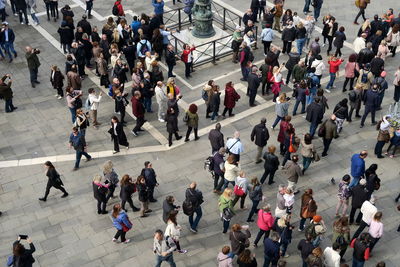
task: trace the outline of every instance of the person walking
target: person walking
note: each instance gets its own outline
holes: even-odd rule
[[[351,188],[357,185],[362,177],[364,177],[365,171],[365,159],[368,155],[368,153],[366,150],[362,150],[360,153],[356,154],[353,155],[351,159],[351,175],[353,179],[348,187]]]
[[[225,188],[223,192],[219,198],[218,204],[220,213],[221,219],[223,223],[223,232],[221,233],[226,233],[229,227],[230,221],[235,214],[233,208],[233,201],[232,197],[233,193],[233,190],[229,188]]]
[[[364,95],[363,100],[364,100],[365,108],[364,113],[361,120],[360,128],[364,128],[364,123],[369,113],[371,113],[371,124],[374,125],[376,124],[375,117],[375,113],[379,106],[379,102],[378,85],[374,84],[371,89],[367,90]]]
[[[163,203],[163,220],[166,224],[168,219],[168,218],[170,214],[174,212],[178,212],[180,208],[180,206],[177,206],[173,203],[175,202],[175,198],[173,196],[169,195],[170,196],[167,196]]]
[[[252,207],[249,213],[249,215],[247,221],[248,222],[253,222],[254,220],[252,218],[254,214],[258,211],[258,203],[264,199],[262,190],[262,186],[257,177],[255,177],[251,179],[251,188],[249,191],[249,197],[252,201]]]
[[[233,206],[235,206],[235,205],[240,198],[240,209],[244,210],[248,208],[244,206],[244,205],[247,194],[250,187],[248,179],[247,179],[243,170],[241,170],[240,169],[238,177],[237,175],[235,179],[234,192],[235,196],[233,202]]]
[[[232,81],[231,81],[226,84],[225,89],[224,106],[225,106],[222,116],[225,117],[226,112],[228,112],[230,118],[236,114],[233,114],[233,108],[235,107],[236,103],[240,98],[240,96],[236,91],[234,87],[234,85]]]
[[[38,69],[40,65],[40,62],[38,56],[37,56],[40,52],[40,50],[35,48],[33,49],[32,47],[28,46],[25,47],[26,52],[25,56],[27,60],[28,67],[30,74],[30,79],[31,85],[34,89],[35,88],[35,84],[40,84],[40,83],[37,79]],[[25,0],[21,0],[23,1]]]
[[[251,72],[248,76],[247,79],[248,85],[249,105],[251,107],[252,107],[256,106],[255,101],[255,100],[257,93],[258,87],[260,86],[261,80],[258,74],[257,75],[258,68],[255,66],[251,68]]]
[[[315,160],[316,151],[314,145],[313,143],[312,145],[312,136],[308,133],[306,133],[301,141],[301,146],[302,146],[301,150],[301,154],[303,159],[303,167],[302,171],[303,175],[310,165],[313,160]]]
[[[34,21],[34,25],[37,26],[39,24],[39,20],[36,15],[37,6],[36,1],[37,0],[29,0],[27,1],[26,2],[27,6],[27,10],[30,14],[33,21]]]
[[[15,5],[17,13],[18,13],[19,19],[20,24],[24,25],[23,14],[24,16],[26,25],[30,25],[28,20],[27,13],[27,4],[25,0],[14,0]]]
[[[145,122],[144,113],[145,111],[143,103],[140,101],[141,95],[140,91],[135,91],[134,94],[131,99],[132,107],[132,112],[133,114],[136,118],[136,123],[135,127],[131,131],[134,136],[138,136],[138,133]]]
[[[240,133],[239,131],[235,131],[233,137],[234,138],[229,138],[226,143],[227,151],[229,154],[230,155],[234,155],[235,160],[236,162],[240,161],[240,154],[244,152],[243,144],[242,143],[240,139]]]
[[[50,161],[46,161],[44,164],[46,171],[46,175],[48,178],[48,180],[44,197],[38,199],[45,202],[46,201],[50,191],[51,187],[53,187],[63,192],[63,194],[60,198],[64,198],[69,195],[63,186],[64,186],[59,174],[56,170],[54,166]]]
[[[176,267],[176,263],[174,262],[173,253],[177,248],[177,247],[171,236],[164,236],[164,233],[160,230],[156,230],[154,235],[153,252],[156,256],[156,262],[155,267],[160,267],[162,262],[164,261],[168,263],[172,267]]]
[[[202,216],[202,212],[201,205],[204,201],[203,199],[203,195],[201,191],[197,189],[197,184],[196,182],[192,182],[186,190],[185,195],[185,199],[187,199],[191,202],[193,210],[193,212],[189,217],[189,222],[190,228],[189,230],[194,233],[198,233],[197,227]],[[194,219],[194,214],[196,214],[196,216]]]
[[[59,68],[55,65],[54,64],[51,68],[50,81],[53,87],[53,88],[57,90],[57,94],[55,95],[58,99],[62,99],[64,96],[63,89],[63,85],[64,87],[63,81],[65,78],[63,74],[61,72]]]
[[[338,186],[338,203],[336,207],[335,217],[340,217],[339,213],[340,209],[341,207],[342,209],[342,217],[346,216],[348,206],[349,202],[349,199],[352,193],[349,187],[350,180],[350,176],[347,174],[345,175],[344,175],[341,181]]]
[[[221,193],[221,190],[225,180],[224,175],[225,170],[224,169],[224,162],[225,164],[224,156],[226,152],[226,148],[222,147],[218,151],[213,154],[213,159],[212,159],[214,167],[213,170],[214,188],[213,192],[218,194]]]
[[[301,239],[299,243],[298,244],[297,248],[300,252],[302,260],[302,267],[308,267],[308,265],[306,261],[309,256],[315,248],[312,243],[312,239],[311,235],[307,235],[305,239]]]
[[[323,252],[321,248],[317,246],[313,249],[311,254],[308,256],[306,260],[307,266],[322,267],[324,266],[323,259]]]
[[[92,120],[92,123],[93,127],[97,128],[97,127],[102,124],[97,121],[97,111],[103,94],[101,91],[97,97],[96,92],[94,88],[89,88],[88,91],[89,95],[88,98],[90,110],[89,111],[89,115]]]
[[[270,232],[273,228],[275,219],[274,218],[271,212],[271,208],[269,204],[267,204],[261,209],[259,209],[258,213],[257,226],[259,227],[259,231],[253,243],[253,246],[256,247],[258,246],[258,242],[264,234],[264,240],[269,237],[270,233]]]
[[[313,138],[315,134],[316,129],[323,119],[324,113],[323,107],[320,102],[320,98],[314,98],[313,102],[307,106],[306,112],[307,112],[306,116],[306,120],[310,122],[310,129],[309,129],[311,137]]]
[[[219,115],[218,115],[220,104],[220,96],[221,92],[219,90],[219,86],[217,85],[212,88],[213,92],[211,97],[209,105],[210,105],[210,112],[212,112],[211,119],[211,121],[214,121],[218,119]]]
[[[264,165],[264,172],[260,180],[261,184],[264,184],[265,180],[269,175],[268,184],[268,185],[272,185],[276,181],[273,181],[274,176],[276,171],[278,170],[279,166],[280,163],[278,157],[275,155],[276,147],[272,145],[268,147],[268,151],[264,153],[263,157],[265,162]]]
[[[224,246],[218,254],[217,256],[218,266],[219,267],[233,267],[233,265],[230,250],[230,246]]]
[[[141,172],[141,175],[144,176],[145,180],[146,180],[146,184],[149,188],[149,202],[157,202],[157,199],[154,198],[154,189],[159,185],[156,178],[157,176],[153,167],[152,163],[149,161],[145,161],[144,163],[144,167]]]
[[[375,146],[374,153],[377,157],[378,158],[384,158],[384,156],[382,156],[382,150],[385,144],[389,142],[390,140],[390,123],[387,119],[391,117],[389,116],[383,116],[382,120],[377,124],[378,134],[377,138],[377,142]]]
[[[276,117],[275,121],[274,122],[271,127],[273,130],[279,122],[280,121],[284,119],[284,117],[288,115],[289,103],[285,93],[282,93],[276,101],[275,107]]]
[[[382,212],[376,212],[369,226],[369,233],[371,237],[371,242],[369,248],[371,253],[373,249],[378,241],[379,241],[383,234],[384,226],[383,228],[382,217]]]
[[[369,227],[375,215],[378,211],[376,205],[375,207],[376,198],[372,195],[370,199],[369,200],[365,200],[361,207],[360,212],[361,210],[362,215],[362,219],[358,228],[354,234],[352,238],[352,240],[358,237],[367,226]]]
[[[17,57],[17,53],[14,48],[15,34],[13,30],[9,28],[9,24],[7,21],[3,21],[2,23],[2,27],[0,37],[2,41],[2,46],[9,58],[9,61],[7,62],[11,63],[13,60],[13,58],[11,52],[13,53],[15,58]]]
[[[120,196],[122,209],[126,211],[127,213],[127,209],[125,209],[125,205],[127,201],[128,203],[132,209],[133,212],[136,212],[140,210],[140,209],[133,205],[132,196],[137,189],[135,183],[129,175],[125,174],[121,179],[120,183],[121,187],[120,192]]]
[[[271,267],[277,266],[280,256],[280,245],[279,241],[280,237],[277,233],[273,232],[269,238],[264,239],[264,262],[263,266],[265,267],[269,267],[271,263]]]
[[[323,142],[324,148],[323,152],[321,156],[324,157],[328,155],[327,153],[329,149],[331,143],[333,139],[338,137],[337,128],[335,121],[336,119],[336,117],[333,113],[330,118],[325,121],[325,122],[320,126],[325,128],[325,131],[322,137],[323,138]]]
[[[77,110],[81,108],[82,106],[82,101],[81,97],[82,95],[82,91],[80,90],[75,90],[71,87],[67,87],[66,92],[66,97],[67,105],[69,109],[71,114],[71,118],[73,125],[76,125]]]
[[[235,179],[239,174],[241,170],[241,168],[239,164],[236,160],[234,155],[229,155],[227,159],[224,164],[224,183],[221,190],[223,191],[229,184],[230,182],[234,187],[235,185]]]
[[[106,210],[107,200],[106,196],[108,189],[108,185],[104,183],[103,182],[103,178],[102,176],[97,174],[98,175],[95,175],[92,182],[92,186],[94,197],[97,201],[97,213],[100,214],[106,214],[109,212],[107,211]]]
[[[370,2],[370,0],[359,0],[355,1],[355,3],[356,7],[360,10],[359,11],[354,20],[353,24],[358,25],[360,24],[357,22],[359,17],[362,16],[363,20],[366,21],[365,12],[365,8],[366,10],[367,6]]]
[[[235,224],[231,226],[231,231],[229,234],[229,239],[231,243],[231,247],[232,249],[231,253],[238,256],[244,251],[245,247],[249,245],[250,243],[249,239],[251,236],[248,225],[243,225]],[[244,230],[244,232],[241,231]]]
[[[271,24],[267,24],[265,28],[262,30],[260,38],[261,38],[263,45],[264,56],[266,56],[270,49],[271,44],[274,39],[275,36],[273,31],[271,27],[272,26]]]
[[[284,117],[284,120],[281,120],[280,127],[278,135],[277,140],[280,144],[280,153],[282,156],[285,155],[286,151],[289,148],[285,147],[285,133],[286,133],[288,128],[293,128],[293,125],[290,123],[291,119],[291,115],[290,117],[289,115]]]
[[[287,177],[288,181],[288,185],[287,188],[289,188],[293,190],[294,194],[296,194],[300,191],[297,189],[296,191],[296,187],[299,177],[303,175],[302,174],[300,166],[297,163],[299,159],[298,156],[299,155],[293,154],[290,160],[284,165],[283,169],[286,170]]]
[[[111,124],[110,128],[108,132],[109,132],[114,143],[114,147],[113,154],[119,153],[120,152],[119,145],[125,146],[128,151],[129,147],[129,143],[127,140],[125,133],[123,129],[123,123],[119,122],[118,118],[114,115],[111,120]]]
[[[366,261],[369,259],[370,255],[370,250],[369,246],[370,246],[371,237],[369,233],[362,233],[360,237],[361,238],[353,239],[350,246],[354,248],[353,253],[352,262],[352,266],[357,267],[363,267]]]
[[[284,23],[286,24],[282,32],[281,38],[283,42],[283,47],[282,52],[283,54],[288,53],[288,54],[293,51],[294,52],[296,51],[296,48],[293,49],[295,50],[292,50],[292,42],[295,40],[296,36],[296,29],[291,20],[288,20],[290,21]],[[290,60],[290,55],[289,57],[289,62]]]
[[[166,93],[166,88],[162,81],[158,81],[157,84],[154,89],[156,100],[156,101],[158,105],[158,110],[157,112],[158,116],[158,120],[161,122],[165,122],[165,112],[167,108],[167,101],[168,99]]]
[[[167,111],[166,119],[167,125],[168,138],[169,146],[172,146],[172,135],[175,135],[176,140],[179,140],[183,137],[178,134],[179,129],[178,128],[178,124],[177,115],[174,110],[173,108],[169,108]]]
[[[220,123],[216,123],[215,125],[215,129],[210,130],[209,135],[208,133],[208,138],[210,142],[212,150],[212,154],[213,154],[221,149],[220,148],[224,147],[224,136],[222,132],[221,131],[221,125]]]
[[[336,86],[334,86],[334,82],[339,71],[339,67],[344,61],[344,59],[337,58],[336,56],[330,56],[328,61],[329,69],[330,80],[327,85],[325,90],[329,93],[332,92],[328,89],[336,88]]]
[[[259,125],[254,126],[254,127],[251,134],[251,141],[255,143],[257,147],[256,164],[260,163],[262,162],[261,158],[263,149],[266,146],[270,136],[268,130],[266,126],[266,118],[262,118]]]
[[[72,133],[70,134],[69,143],[69,148],[73,147],[76,152],[76,159],[73,171],[79,170],[79,166],[82,155],[86,157],[86,161],[88,161],[92,160],[92,156],[91,156],[86,152],[87,150],[87,145],[85,139],[85,137],[79,132],[77,127],[73,127],[72,129]]]
[[[120,115],[120,121],[123,126],[126,126],[127,122],[125,120],[126,111],[126,107],[128,104],[129,103],[127,99],[126,98],[128,94],[126,91],[124,94],[124,92],[118,89],[114,91],[114,97],[116,113],[119,113]]]
[[[298,229],[299,231],[303,231],[305,226],[306,220],[310,218],[310,222],[316,214],[318,207],[313,197],[313,191],[310,187],[308,190],[307,188],[301,198],[300,219],[299,227]]]
[[[174,212],[170,214],[168,219],[167,222],[167,226],[164,233],[165,233],[166,236],[171,237],[174,242],[176,246],[177,251],[182,254],[188,253],[187,252],[187,250],[183,249],[181,249],[180,243],[179,241],[181,233],[181,227],[177,222],[177,212]]]
[[[133,226],[129,219],[129,218],[125,211],[124,211],[119,203],[118,203],[113,206],[112,216],[113,226],[117,229],[117,233],[114,236],[112,240],[113,242],[117,243],[119,238],[121,238],[121,242],[126,244],[130,242],[130,239],[126,239],[126,234],[132,227]]]
[[[11,88],[12,83],[11,74],[7,74],[3,76],[0,81],[0,96],[5,102],[5,112],[8,113],[13,112],[13,111],[18,108],[14,106],[12,101],[13,97],[13,92]],[[7,78],[8,78],[8,82],[6,83]]]
[[[326,262],[333,267],[336,266],[330,263],[334,262],[338,262],[342,261],[345,253],[351,241],[350,238],[350,230],[348,218],[347,216],[343,216],[333,223],[333,229],[332,244],[333,242],[332,250],[328,250],[330,255],[326,257]],[[326,254],[324,251],[324,255]]]
[[[315,21],[318,21],[318,19],[320,15],[320,11],[322,7],[323,1],[324,0],[314,0],[313,4],[314,10],[314,15]]]
[[[345,66],[345,83],[344,81],[342,92],[343,92],[347,91],[346,87],[347,87],[348,82],[350,82],[350,91],[353,90],[354,79],[359,75],[359,66],[356,62],[357,58],[357,54],[351,54],[348,59],[348,61]]]
[[[354,217],[357,210],[361,208],[362,204],[368,199],[368,192],[366,189],[366,181],[365,179],[361,179],[358,185],[354,186],[351,190],[352,198],[352,202],[351,204],[352,206],[349,217],[349,223],[351,226],[354,222]],[[362,214],[360,211],[355,221],[358,226],[360,223],[362,218]]]
[[[76,111],[76,116],[75,125],[79,130],[80,133],[84,136],[85,136],[87,127],[89,126],[89,120],[87,116],[84,111],[80,108],[79,107]]]
[[[347,107],[348,99],[346,98],[344,98],[336,105],[333,111],[333,112],[336,116],[336,119],[337,129],[338,135],[342,130],[344,121],[347,119],[348,121],[348,105]]]
[[[146,214],[152,212],[152,210],[148,208],[149,200],[149,194],[150,190],[147,184],[146,183],[146,179],[144,178],[145,177],[141,175],[137,178],[136,185],[138,189],[138,198],[141,204],[140,213],[140,217],[143,218],[149,216]]]
[[[306,100],[307,92],[309,95],[309,90],[307,87],[307,83],[303,80],[301,80],[297,85],[295,82],[294,87],[294,96],[296,100],[293,110],[292,116],[296,116],[298,107],[300,104],[300,102],[302,106],[301,109],[301,114],[305,114]]]

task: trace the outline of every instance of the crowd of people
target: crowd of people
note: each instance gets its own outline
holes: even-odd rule
[[[305,0],[304,19],[290,9],[284,9],[284,0],[275,0],[272,8],[266,7],[266,1],[252,0],[250,7],[243,15],[244,28],[238,26],[232,36],[233,64],[240,64],[243,82],[248,82],[249,107],[257,106],[256,97],[261,86],[261,95],[267,97],[272,93],[276,116],[270,131],[280,128],[277,134],[280,155],[276,154],[277,147],[267,144],[271,137],[265,117],[255,126],[249,138],[257,147],[255,163],[260,164],[264,160],[264,171],[260,179],[251,177],[240,164],[244,147],[238,130],[225,143],[221,125],[217,122],[208,135],[212,154],[206,161],[206,167],[212,173],[214,193],[219,195],[217,205],[222,224],[222,233],[229,233],[230,246],[223,246],[217,257],[217,265],[230,267],[236,259],[239,266],[257,266],[257,259],[250,249],[250,244],[257,248],[263,236],[264,266],[285,266],[295,227],[304,236],[297,245],[303,266],[347,266],[345,255],[348,248],[352,248],[352,267],[364,266],[383,233],[383,214],[376,206],[378,199],[373,192],[380,190],[381,180],[377,175],[378,163],[365,167],[366,149],[349,158],[351,172],[341,177],[338,187],[335,220],[331,225],[326,224],[318,211],[318,205],[311,186],[300,189],[298,184],[312,164],[321,160],[314,142],[315,134],[323,140],[322,157],[326,158],[332,141],[343,135],[344,122],[360,119],[360,128],[364,127],[367,116],[371,113],[371,122],[379,132],[374,150],[375,158],[394,157],[400,144],[400,129],[392,127],[390,115],[375,119],[376,111],[381,110],[385,92],[390,86],[386,79],[385,63],[396,55],[396,49],[400,44],[400,17],[395,17],[392,7],[383,16],[375,15],[373,20],[366,19],[365,12],[370,0],[357,0],[355,4],[359,11],[354,21],[357,26],[360,15],[364,20],[352,45],[347,43],[346,29],[331,13],[322,17],[322,42],[314,32],[324,0]],[[126,107],[130,104],[137,123],[131,131],[133,136],[141,135],[146,122],[145,114],[153,112],[155,98],[157,105],[157,119],[167,125],[168,145],[172,146],[172,137],[180,141],[178,122],[182,92],[175,80],[174,67],[180,59],[184,65],[186,80],[192,77],[196,46],[187,43],[178,55],[168,39],[173,31],[164,25],[164,0],[152,0],[154,12],[134,17],[129,25],[121,0],[117,0],[112,6],[112,14],[100,30],[90,23],[93,1],[88,0],[84,16],[75,24],[73,10],[67,5],[60,9],[62,17],[58,32],[65,57],[65,72],[61,66],[52,65],[49,78],[59,100],[65,97],[73,126],[69,139],[70,148],[74,148],[77,155],[73,171],[79,170],[82,155],[89,161],[93,158],[87,151],[86,132],[91,126],[97,130],[101,124],[96,118],[103,94],[94,88],[85,88],[83,81],[87,76],[86,71],[93,71],[99,78],[99,84],[115,102],[108,131],[113,142],[113,154],[120,152],[120,144],[128,149],[130,145],[124,130],[128,123],[125,119]],[[117,232],[111,241],[116,243],[130,243],[126,235],[133,226],[125,203],[142,218],[150,216],[156,204],[155,189],[159,184],[151,162],[147,161],[137,178],[124,173],[120,180],[112,161],[105,161],[102,174],[96,174],[92,181],[93,196],[97,202],[97,214],[106,214],[110,199],[116,198],[116,188],[120,187],[120,202],[112,205],[111,217]],[[175,267],[173,252],[186,253],[179,242],[182,227],[176,220],[179,211],[188,216],[189,230],[196,235],[202,214],[203,195],[195,182],[191,182],[185,192],[185,199],[179,207],[173,195],[168,195],[162,203],[163,217],[166,227],[164,231],[157,229],[154,233],[153,251],[156,256],[156,267],[164,261]],[[232,81],[225,84],[224,109],[219,117],[222,88],[210,79],[202,89],[201,96],[206,106],[205,118],[214,121],[234,116],[233,109],[241,98]],[[26,266],[33,263],[34,245],[28,236],[19,236],[13,247],[13,255],[8,258],[8,266]],[[2,20],[0,58],[7,56],[10,64],[17,55],[14,47],[15,35],[6,20],[5,6],[0,6]],[[191,103],[182,117],[187,129],[184,141],[188,143],[193,130],[195,142],[198,138],[199,117],[197,104]],[[20,24],[28,24],[27,10],[36,24],[40,23],[35,15],[36,1],[12,0],[12,14],[19,14]],[[39,201],[46,201],[52,186],[63,192],[62,198],[69,197],[59,174],[51,162],[47,161],[45,165],[48,181],[44,196]],[[39,56],[41,50],[27,46],[25,52],[32,88],[38,84]],[[275,183],[274,176],[280,167],[288,183],[278,185],[275,211],[263,193],[263,185],[267,179],[269,187]],[[12,112],[18,108],[13,105],[12,75],[7,74],[0,81],[0,95],[5,101],[5,112]],[[330,110],[325,92],[329,93],[336,88],[335,83],[343,63],[344,70],[343,98]],[[257,22],[262,29],[259,39],[263,45],[264,61],[258,68],[253,52]],[[309,132],[298,134],[291,118],[297,116],[300,103],[300,112],[310,124]],[[58,1],[45,1],[48,20],[59,20]],[[394,102],[398,103],[400,96],[400,68],[393,74]],[[252,205],[247,216],[247,225],[238,224],[237,216],[244,210],[247,195]],[[321,243],[329,226],[333,232],[331,246],[322,249]],[[194,0],[184,0],[184,12],[191,18]],[[347,59],[343,58],[342,50],[345,45],[354,49]],[[300,211],[295,209],[296,195],[301,192]],[[325,72],[330,75],[325,89],[321,89]],[[285,84],[293,89],[292,96],[282,91]],[[288,54],[287,63],[279,63],[280,54]],[[28,251],[19,241],[26,239],[31,247]],[[161,67],[161,60],[167,64],[168,72],[166,76]],[[140,208],[135,206],[132,197],[137,193]],[[252,228],[258,231],[254,241],[250,242]],[[327,41],[327,60],[323,58],[322,51]],[[298,212],[300,219],[299,224],[294,223],[294,212]],[[313,16],[309,14],[311,3],[314,8]],[[289,112],[291,101],[295,101],[293,110]],[[279,35],[283,45],[275,43]],[[383,150],[386,143],[390,143],[385,154]],[[132,82],[130,88],[124,88],[128,81]],[[353,224],[359,227],[351,234]],[[359,114],[364,103],[364,114]],[[240,199],[239,209],[234,207]],[[376,266],[386,266],[383,261]],[[287,70],[286,78],[281,74]]]

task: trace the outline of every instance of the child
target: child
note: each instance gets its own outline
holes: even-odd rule
[[[345,216],[347,211],[349,200],[351,193],[349,187],[349,185],[351,177],[347,174],[343,176],[342,180],[339,184],[338,195],[338,203],[336,207],[336,212],[335,216],[340,218],[339,211],[342,206],[342,216]]]
[[[345,60],[343,59],[337,58],[333,56],[330,56],[329,60],[328,60],[330,76],[330,80],[326,88],[326,90],[329,94],[331,90],[327,90],[331,88],[335,88],[337,87],[333,85],[337,74],[338,74],[339,68],[339,67],[342,63]]]
[[[294,201],[294,194],[292,189],[291,188],[287,188],[283,197],[285,201],[286,212],[287,214],[291,214],[291,211],[293,207]]]
[[[232,263],[232,257],[230,254],[230,247],[228,246],[224,246],[222,249],[221,253],[220,251],[217,257],[218,265],[218,267],[229,267],[233,266]]]

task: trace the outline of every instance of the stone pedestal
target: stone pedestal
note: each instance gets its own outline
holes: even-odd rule
[[[207,38],[211,37],[215,35],[215,31],[213,27],[213,14],[211,10],[211,1],[213,0],[196,0],[195,4],[192,10],[193,17],[195,21],[193,22],[195,23],[194,28],[192,31],[192,35],[198,38]]]

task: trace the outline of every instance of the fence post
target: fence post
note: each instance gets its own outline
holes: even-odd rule
[[[178,28],[180,32],[182,27],[181,22],[181,8],[179,8],[178,11]]]
[[[256,39],[255,45],[255,49],[257,49],[258,34],[258,26],[256,26],[255,41]]]
[[[226,30],[226,9],[224,6],[223,11],[223,30]]]
[[[216,43],[214,39],[213,44],[213,62],[212,60],[213,64],[216,64]]]
[[[176,37],[174,35],[175,45],[175,51],[176,55],[178,52],[177,45],[178,47],[178,42]]]

